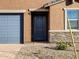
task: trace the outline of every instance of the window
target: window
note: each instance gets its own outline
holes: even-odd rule
[[[66,5],[70,5],[75,2],[78,2],[79,4],[79,0],[66,0]]]
[[[73,0],[66,0],[66,5],[71,5],[73,2]]]
[[[70,9],[69,11],[69,9],[65,11],[66,15],[65,13],[66,17],[65,21],[66,20],[65,24],[66,26],[65,25],[66,29],[69,29],[68,19],[70,21],[71,29],[79,29],[79,25],[78,27],[79,23],[79,10],[77,9]]]
[[[79,2],[79,0],[75,0],[75,2]]]

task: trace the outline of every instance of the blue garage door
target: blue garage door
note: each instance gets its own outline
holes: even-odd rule
[[[22,29],[23,17],[22,16],[24,15],[20,14],[0,14],[0,44],[17,44],[22,42]]]

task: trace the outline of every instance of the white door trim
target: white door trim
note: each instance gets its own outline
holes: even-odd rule
[[[65,30],[67,30],[67,9],[64,10],[65,14]]]

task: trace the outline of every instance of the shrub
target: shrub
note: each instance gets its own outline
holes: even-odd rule
[[[71,46],[71,44],[67,42],[61,41],[57,42],[57,44],[56,49],[59,50],[66,50],[67,48]]]

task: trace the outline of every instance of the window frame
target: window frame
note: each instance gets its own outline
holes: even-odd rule
[[[65,30],[70,30],[68,29],[67,28],[67,10],[79,10],[79,8],[64,8],[65,18]],[[71,29],[74,30],[79,30],[77,29]]]

